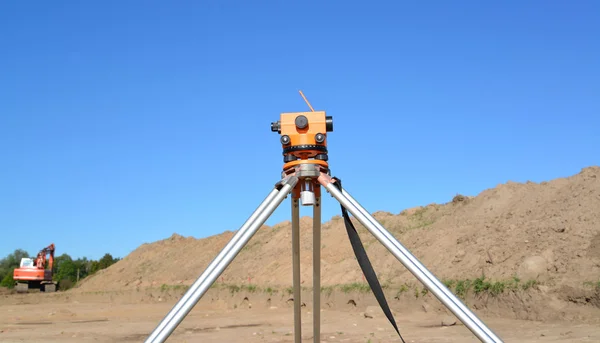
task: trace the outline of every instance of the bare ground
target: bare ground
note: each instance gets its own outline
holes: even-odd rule
[[[181,295],[175,291],[148,290],[144,291],[16,295],[4,296],[0,312],[0,342],[141,342],[148,336]],[[243,292],[232,294],[226,290],[210,290],[175,331],[168,341],[173,342],[293,342],[293,303],[288,296],[276,296]],[[323,295],[325,304],[321,311],[321,342],[400,342],[399,338],[375,304],[370,294],[345,293],[332,296]],[[402,335],[406,342],[478,342],[474,335],[455,318],[439,308],[434,299],[411,300],[407,298],[392,303],[394,314]],[[482,320],[506,342],[600,342],[598,323],[550,320],[542,321],[501,318],[493,314],[475,310]],[[303,341],[312,342],[312,313],[310,294],[304,294],[308,304],[302,308],[303,328]],[[348,304],[347,300],[354,300],[356,304]]]

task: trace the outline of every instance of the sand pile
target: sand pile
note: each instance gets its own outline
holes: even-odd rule
[[[397,213],[378,212],[373,215],[430,269],[440,279],[472,279],[484,275],[491,280],[509,280],[516,276],[524,281],[534,279],[541,282],[550,289],[577,289],[600,280],[600,167],[589,167],[570,177],[539,183],[528,182],[524,184],[509,182],[487,190],[474,197],[457,196],[445,204],[434,204]],[[186,238],[176,234],[162,241],[143,245],[119,262],[86,280],[78,288],[87,291],[143,288],[151,286],[191,284],[232,237],[232,231],[203,239]],[[262,227],[218,281],[232,284],[251,283],[266,286],[289,286],[292,282],[290,221],[271,226]],[[324,286],[363,281],[362,273],[355,259],[341,218],[335,218],[323,224],[322,253],[322,282]],[[389,252],[355,221],[370,258],[382,284],[397,285],[417,281]],[[302,276],[305,286],[311,286],[312,264],[312,219],[304,216],[301,220]]]

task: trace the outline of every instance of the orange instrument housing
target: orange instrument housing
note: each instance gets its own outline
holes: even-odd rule
[[[327,133],[326,116],[324,111],[319,111],[317,112],[304,112],[282,113],[280,121],[281,135],[288,135],[291,140],[288,146],[296,146],[313,145],[326,146],[326,138],[321,142],[317,142],[315,139],[315,135],[319,133]],[[307,117],[307,125],[302,128],[297,127],[295,120],[301,116]],[[313,157],[319,152],[317,151],[310,156]]]
[[[271,123],[271,130],[280,134],[283,151],[284,161],[284,170],[303,163],[311,163],[318,164],[327,168],[328,167],[327,132],[333,131],[333,122],[332,117],[326,116],[325,111],[313,111],[311,112],[300,112],[282,113],[278,122]]]

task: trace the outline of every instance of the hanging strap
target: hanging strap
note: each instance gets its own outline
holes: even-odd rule
[[[398,334],[403,343],[405,342],[400,333],[394,318],[388,305],[385,296],[375,273],[357,232],[353,224],[350,219],[346,209],[342,204],[341,208],[347,232],[356,257],[365,277],[367,280],[371,289],[384,313]],[[333,184],[342,192],[342,186],[340,178],[332,177],[336,182]]]

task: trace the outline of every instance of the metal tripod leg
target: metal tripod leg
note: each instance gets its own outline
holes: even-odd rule
[[[329,176],[322,174],[319,181],[333,197],[353,215],[372,234],[431,292],[471,331],[483,342],[490,343],[500,343],[503,341],[498,337],[473,313],[455,296],[404,247],[371,216],[355,199],[351,198],[347,192],[339,190],[333,183],[333,181]]]
[[[292,200],[292,229],[293,283],[294,315],[294,343],[302,343],[301,300],[301,281],[300,258],[299,198],[294,197]],[[321,235],[321,200],[320,191],[317,190],[313,207],[313,334],[315,343],[320,342],[320,257]]]
[[[320,264],[321,234],[321,200],[320,196],[317,196],[313,209],[313,327],[313,343],[320,343],[320,297],[321,293],[320,280],[321,277]]]
[[[301,279],[300,269],[300,247],[299,243],[300,239],[299,222],[299,201],[296,197],[291,200],[292,206],[292,254],[293,276],[293,294],[294,316],[294,336],[295,343],[301,343],[302,330],[301,329],[301,284],[300,277]]]
[[[226,246],[213,261],[179,301],[165,317],[146,340],[145,343],[156,342],[163,342],[167,339],[215,281],[228,266],[256,232],[290,193],[298,182],[298,178],[294,176],[290,176],[280,181],[266,198],[238,231]]]

